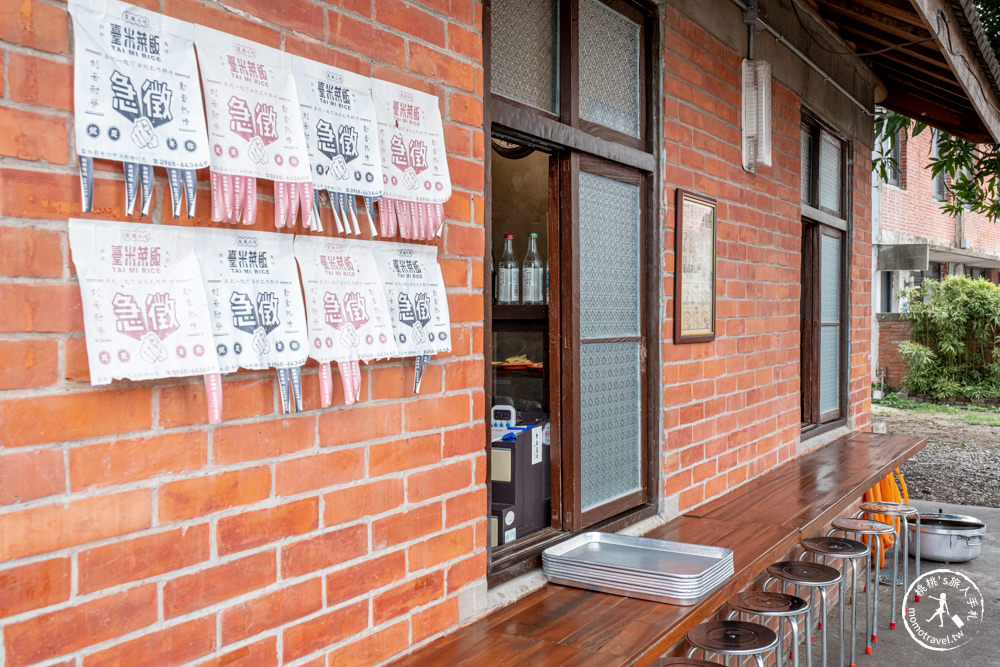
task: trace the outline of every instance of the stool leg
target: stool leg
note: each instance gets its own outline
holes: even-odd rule
[[[897,527],[893,549],[893,568],[891,581],[892,597],[891,595],[892,602],[890,616],[890,629],[895,629],[896,625],[896,602],[897,598],[896,583],[896,578],[898,575],[898,570],[899,554],[901,542],[898,525],[896,521],[898,517],[893,517],[893,524]]]
[[[871,639],[872,643],[877,643],[877,631],[878,625],[877,621],[878,615],[879,590],[880,562],[882,557],[883,551],[881,540],[879,536],[875,534],[877,549],[877,553],[875,563],[874,594],[873,621]]]
[[[764,663],[762,658],[760,654],[754,654],[754,658],[756,662],[758,667],[764,667]]]
[[[827,667],[827,611],[826,590],[824,586],[817,587],[818,588],[820,600],[821,614],[822,642],[822,667]]]
[[[812,622],[811,619],[811,609],[807,604],[806,613],[806,624],[805,641],[806,649],[805,647],[806,655],[807,667],[812,667],[812,656],[811,633]],[[796,594],[798,591],[796,586],[796,588]]]
[[[921,520],[919,512],[916,515],[916,547],[915,551],[916,569],[916,579],[920,579],[920,574],[921,558],[920,554],[921,542]],[[915,601],[919,603],[920,599],[919,594],[915,594]]]
[[[846,572],[843,572],[841,581],[839,585],[840,597],[839,596],[840,606],[840,622],[839,626],[840,636],[840,667],[844,667],[845,663],[845,621],[846,617],[845,608],[845,594]]]
[[[872,595],[871,591],[872,573],[872,561],[875,551],[875,546],[874,541],[870,539],[870,550],[866,562],[866,576],[864,590],[865,594],[866,616],[865,621],[866,655],[871,655],[872,651],[871,636],[872,609],[871,604]],[[868,536],[872,538],[878,536]]]
[[[908,576],[909,552],[909,537],[908,522],[904,514],[900,518],[900,526],[903,533],[903,543],[904,547],[901,557],[903,561],[904,568],[904,582],[902,592],[903,606],[901,611],[902,615],[901,620],[905,621],[905,617],[908,603],[907,594],[909,581]]]
[[[850,666],[851,667],[856,667],[856,660],[855,656],[856,644],[856,638],[857,616],[856,610],[857,596],[857,571],[856,558],[851,558],[850,562],[852,573],[851,604],[852,613],[851,626]]]
[[[793,617],[788,617],[788,621],[791,627],[792,639],[792,647],[793,645],[792,653],[793,667],[799,667],[799,656],[800,648],[798,642],[799,639],[798,624],[797,620]],[[783,645],[779,647],[779,652],[783,649]]]

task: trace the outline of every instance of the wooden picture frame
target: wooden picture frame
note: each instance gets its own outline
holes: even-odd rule
[[[674,323],[674,344],[712,341],[716,336],[716,280],[717,204],[715,199],[679,188],[676,192]]]

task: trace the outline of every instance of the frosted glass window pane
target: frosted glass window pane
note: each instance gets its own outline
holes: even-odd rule
[[[492,92],[524,104],[554,113],[559,112],[558,79],[559,58],[558,2],[542,0],[494,0],[491,5],[491,20],[490,87]]]
[[[821,132],[819,146],[819,206],[840,215],[841,211],[842,173],[842,145],[840,141],[825,132]]]
[[[579,10],[579,114],[581,119],[599,124],[633,137],[640,137],[640,83],[639,72],[640,26],[596,0],[581,0]]]
[[[580,278],[580,336],[585,339],[632,336],[640,336],[640,266],[639,261],[640,187],[582,171],[579,178],[580,200],[579,214]]]
[[[801,133],[801,193],[802,201],[808,204],[812,205],[811,189],[812,191],[812,136],[804,129]]]
[[[821,234],[821,265],[820,269],[821,285],[821,322],[840,322],[841,288],[841,240],[837,237]]]
[[[640,368],[639,341],[610,343],[581,344],[580,365],[581,482],[582,508],[585,511],[642,488],[641,469]]]
[[[840,389],[839,377],[840,371],[840,326],[821,326],[820,373],[820,391],[819,408],[820,414],[839,409],[840,401],[839,393]]]

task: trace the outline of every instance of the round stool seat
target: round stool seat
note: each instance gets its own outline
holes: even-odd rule
[[[735,595],[728,601],[728,605],[736,611],[766,616],[784,617],[797,615],[806,611],[808,604],[805,600],[796,596],[784,593],[755,590],[748,590]]]
[[[831,524],[834,529],[843,531],[867,534],[887,534],[895,532],[894,528],[889,524],[866,519],[851,518],[841,517],[833,520]]]
[[[722,663],[715,662],[684,657],[662,657],[651,663],[650,667],[724,667]]]
[[[792,584],[807,586],[827,586],[841,581],[843,575],[835,568],[822,564],[796,560],[794,561],[781,561],[768,566],[767,570],[768,574]]]
[[[761,653],[775,648],[778,642],[776,632],[760,624],[742,621],[712,621],[696,625],[687,635],[688,641],[697,648],[726,655],[749,655]]]
[[[862,502],[859,507],[861,511],[885,515],[910,515],[919,513],[915,507],[901,503],[882,501],[875,501],[871,502]]]
[[[870,550],[868,546],[861,542],[851,539],[829,536],[831,537],[813,537],[803,539],[800,544],[806,550],[822,556],[849,558],[860,557],[868,554]]]

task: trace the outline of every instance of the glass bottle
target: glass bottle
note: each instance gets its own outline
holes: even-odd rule
[[[545,303],[548,304],[550,303],[550,295],[549,297],[550,283],[549,260],[550,259],[546,258],[545,265]]]
[[[537,249],[537,233],[529,233],[528,249],[521,267],[522,287],[522,298],[524,304],[544,304],[544,268]]]
[[[519,296],[520,276],[519,266],[513,251],[514,234],[504,234],[504,247],[498,267],[498,288],[497,303],[504,305],[518,304],[520,300]]]

